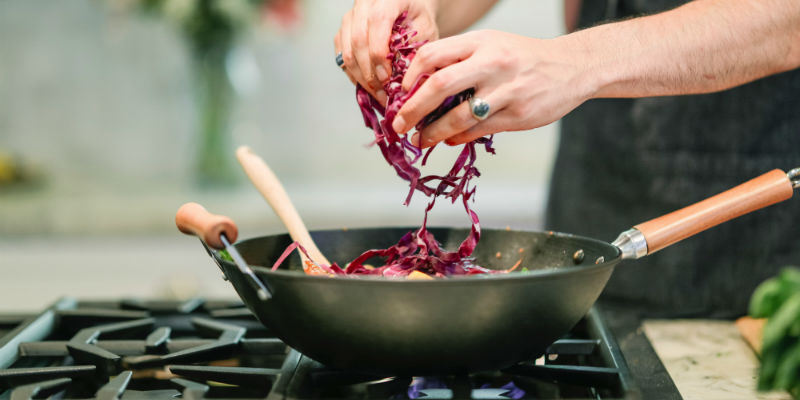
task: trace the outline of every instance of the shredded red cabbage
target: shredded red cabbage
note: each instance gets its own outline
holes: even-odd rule
[[[401,136],[393,130],[392,123],[396,114],[409,97],[413,95],[428,76],[423,76],[407,91],[403,90],[401,83],[407,69],[417,50],[425,41],[411,42],[416,33],[408,28],[407,13],[403,13],[394,23],[389,45],[389,58],[392,62],[392,75],[384,87],[388,100],[386,107],[380,104],[361,86],[357,86],[356,95],[366,126],[372,129],[375,137],[373,144],[377,145],[387,162],[393,166],[398,176],[409,182],[410,189],[403,204],[408,205],[415,191],[419,191],[432,198],[426,209],[422,226],[418,230],[409,232],[402,237],[397,244],[386,249],[368,250],[347,265],[344,269],[335,264],[331,265],[310,264],[305,266],[306,273],[337,274],[378,275],[386,277],[404,277],[415,271],[438,277],[500,272],[475,265],[471,256],[480,238],[480,226],[477,214],[470,209],[468,202],[475,192],[475,187],[470,185],[470,180],[481,175],[474,165],[476,158],[476,144],[483,144],[485,151],[494,154],[491,137],[480,138],[464,145],[452,168],[443,176],[432,175],[422,176],[420,171],[415,165],[421,157],[423,166],[435,145],[423,155],[422,150],[409,142],[409,135]],[[471,232],[454,252],[444,250],[431,233],[426,229],[428,212],[432,209],[438,196],[449,198],[454,203],[460,198],[471,221]],[[434,111],[416,125],[419,131],[473,95],[471,89],[448,98]],[[363,264],[374,256],[384,259],[383,266],[372,268]],[[275,270],[295,247],[306,253],[300,244],[293,244],[273,266]]]

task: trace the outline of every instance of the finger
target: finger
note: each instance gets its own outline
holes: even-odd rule
[[[345,72],[354,84],[359,84],[363,87],[374,97],[376,96],[374,90],[371,89],[363,78],[356,60],[353,55],[352,49],[351,36],[350,38],[352,15],[352,9],[342,17],[342,26],[340,30],[340,37],[339,41],[344,63],[343,67]]]
[[[398,133],[405,133],[424,117],[435,110],[448,96],[457,94],[464,90],[474,87],[480,87],[485,80],[485,72],[476,69],[472,63],[466,61],[451,65],[433,73],[406,102],[399,111],[393,122],[393,128]]]
[[[410,90],[419,77],[426,73],[433,73],[437,70],[466,59],[473,53],[476,47],[474,42],[464,40],[462,36],[457,36],[446,38],[425,44],[419,48],[406,73],[402,82],[404,90]]]
[[[357,62],[353,54],[350,32],[351,32],[352,9],[344,15],[342,19],[342,26],[340,30],[341,35],[340,39],[340,43],[343,61],[344,61],[343,67],[346,73],[354,80],[364,86],[361,77]]]
[[[340,29],[337,33],[334,38],[334,44],[337,57],[342,53],[342,29]],[[356,86],[357,82],[352,75],[347,72],[346,66],[343,64],[339,66],[351,82]]]
[[[340,54],[342,54],[341,51],[342,46],[341,45],[341,27],[340,29],[336,34],[334,37],[334,47],[337,60],[337,64],[340,68],[344,69],[344,64],[340,65],[338,65],[338,59]]]
[[[400,12],[394,7],[387,9],[380,15],[370,18],[368,23],[369,37],[369,50],[370,62],[374,67],[375,75],[381,86],[387,81],[390,76],[391,70],[391,64],[387,56],[389,52],[389,42],[394,21]]]
[[[352,53],[360,70],[360,74],[364,79],[366,83],[361,85],[367,87],[375,91],[383,87],[376,77],[370,55],[369,38],[369,33],[368,29],[370,16],[370,6],[362,6],[356,5],[353,9],[351,24],[351,33],[350,31]]]
[[[413,18],[411,25],[417,33],[413,38],[412,41],[426,41],[431,42],[437,40],[439,37],[438,27],[436,26],[435,21],[431,21],[431,16],[425,15],[421,15]]]
[[[445,143],[452,146],[467,143],[477,139],[481,137],[500,132],[514,130],[514,123],[520,119],[507,108],[499,111],[491,117],[475,125],[469,129],[461,133],[452,136],[444,141]]]
[[[468,132],[475,127],[492,119],[494,110],[490,108],[488,117],[483,121],[478,120],[472,113],[469,102],[465,101],[453,109],[433,123],[418,133],[416,145],[421,148],[425,148],[430,147],[442,141],[447,140],[464,132]],[[493,93],[486,93],[484,91],[476,93],[476,96],[485,100],[489,103],[491,107],[502,109],[505,105],[501,98],[503,97]],[[413,137],[411,142],[414,143]]]

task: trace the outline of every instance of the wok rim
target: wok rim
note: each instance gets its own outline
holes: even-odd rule
[[[612,268],[622,260],[622,253],[620,249],[612,244],[604,241],[584,236],[567,233],[551,231],[533,231],[501,229],[490,229],[482,229],[482,234],[489,232],[506,232],[522,234],[537,234],[553,236],[565,240],[575,240],[597,244],[611,249],[616,253],[614,257],[599,264],[589,263],[572,265],[568,268],[561,267],[537,269],[523,273],[505,274],[483,274],[423,280],[395,279],[369,275],[347,276],[325,276],[309,275],[296,271],[290,271],[279,269],[274,271],[269,267],[254,265],[249,266],[258,275],[267,278],[272,276],[284,279],[299,279],[323,282],[351,282],[356,285],[362,282],[368,282],[376,284],[399,285],[437,285],[474,284],[481,282],[514,281],[528,279],[552,279],[571,274],[586,273]],[[380,229],[384,230],[393,229],[400,229],[415,230],[419,227],[410,227],[394,226],[392,227],[365,227],[342,229],[330,229],[309,231],[312,235],[318,232],[354,232]],[[287,233],[278,233],[271,235],[259,236],[237,241],[233,246],[279,236],[290,235]],[[238,267],[232,262],[219,258],[219,252],[215,250],[212,256],[218,261],[238,272]],[[466,229],[453,227],[437,226],[428,229]]]

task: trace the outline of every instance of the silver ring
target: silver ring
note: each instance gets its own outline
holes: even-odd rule
[[[490,111],[490,107],[489,103],[482,99],[477,97],[472,97],[468,101],[472,115],[479,121],[485,120],[488,116]]]
[[[342,67],[343,67],[344,63],[343,56],[342,52],[339,52],[336,56],[336,58],[335,58],[337,66]]]

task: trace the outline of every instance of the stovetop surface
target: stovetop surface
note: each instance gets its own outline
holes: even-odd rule
[[[139,300],[87,301],[63,299],[38,315],[0,315],[0,399],[18,400],[49,397],[65,399],[160,399],[180,397],[202,398],[333,399],[459,399],[558,398],[581,399],[666,399],[681,398],[645,337],[636,331],[624,313],[609,306],[609,317],[594,308],[572,331],[550,346],[545,356],[498,371],[488,371],[461,376],[395,376],[328,368],[287,347],[266,328],[238,301],[220,301],[195,298],[184,302]],[[624,335],[618,346],[609,325],[614,325]]]

